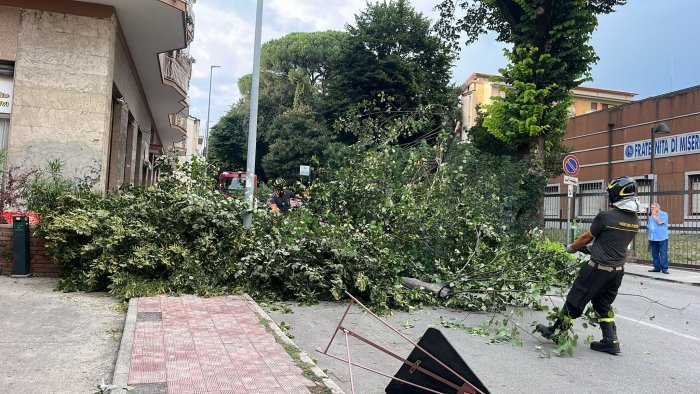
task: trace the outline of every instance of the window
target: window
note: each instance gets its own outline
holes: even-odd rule
[[[603,103],[601,106],[602,110],[605,110],[609,108],[610,107],[609,104],[607,104]]]
[[[9,133],[9,126],[10,120],[7,118],[0,117],[0,149],[6,151],[7,147],[8,147]]]
[[[544,206],[544,216],[552,218],[552,217],[559,218],[560,216],[560,207],[561,199],[559,185],[549,185],[545,187]]]
[[[590,107],[591,111],[595,111],[598,110],[598,103],[596,102],[591,102],[591,106]]]
[[[700,216],[700,174],[695,175],[689,175],[689,189],[690,211],[690,215],[695,216]]]
[[[600,211],[605,209],[607,196],[604,190],[602,181],[594,181],[592,182],[579,183],[579,187],[581,196],[580,199],[580,207],[579,216],[596,216]]]

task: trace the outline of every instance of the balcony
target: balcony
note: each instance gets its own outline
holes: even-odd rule
[[[179,129],[183,134],[187,135],[187,121],[188,117],[184,110],[178,113],[170,115],[170,122],[172,126]]]
[[[185,141],[184,140],[182,141],[173,143],[173,152],[179,156],[183,156],[186,155],[187,149]]]
[[[188,47],[194,39],[194,18],[193,5],[196,0],[189,0],[187,4],[185,19],[186,23],[186,40]]]
[[[183,61],[178,61],[176,58],[169,55],[164,55],[162,67],[163,69],[163,76],[164,80],[173,82],[181,91],[184,97],[189,88],[191,70],[191,66],[186,68],[183,64]]]

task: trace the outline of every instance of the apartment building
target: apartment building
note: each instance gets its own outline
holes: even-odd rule
[[[174,144],[173,151],[178,155],[181,162],[190,161],[193,156],[200,158],[201,154],[199,147],[198,147],[200,139],[199,132],[201,120],[190,115],[184,119],[182,126],[187,130],[187,138]]]
[[[187,95],[191,73],[191,61],[187,49],[194,36],[193,0],[0,0],[0,148],[7,152],[9,166],[17,166],[23,170],[42,168],[49,159],[60,159],[64,164],[64,176],[91,182],[99,190],[115,189],[124,182],[148,185],[155,181],[156,175],[152,165],[155,158],[187,138],[189,113]]]
[[[462,123],[465,127],[462,134],[462,140],[466,139],[467,130],[475,125],[478,106],[492,103],[492,97],[505,97],[505,91],[510,87],[503,83],[490,81],[495,75],[480,73],[474,73],[461,85]],[[599,110],[603,110],[626,103],[631,102],[636,93],[580,86],[572,90],[572,104],[569,110],[570,116],[576,116]]]

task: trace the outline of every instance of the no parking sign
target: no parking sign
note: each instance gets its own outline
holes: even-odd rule
[[[567,155],[563,161],[563,171],[568,175],[574,177],[579,173],[580,165],[578,159],[573,155]]]

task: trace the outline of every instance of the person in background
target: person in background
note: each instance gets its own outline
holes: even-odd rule
[[[651,203],[651,214],[648,221],[648,239],[650,250],[652,255],[653,267],[649,272],[660,272],[668,274],[668,214],[660,209],[660,203]]]
[[[287,213],[291,210],[292,206],[291,200],[294,198],[301,199],[303,197],[285,189],[286,185],[286,181],[282,178],[277,178],[273,183],[274,190],[268,199],[268,204],[275,215],[283,215]]]

